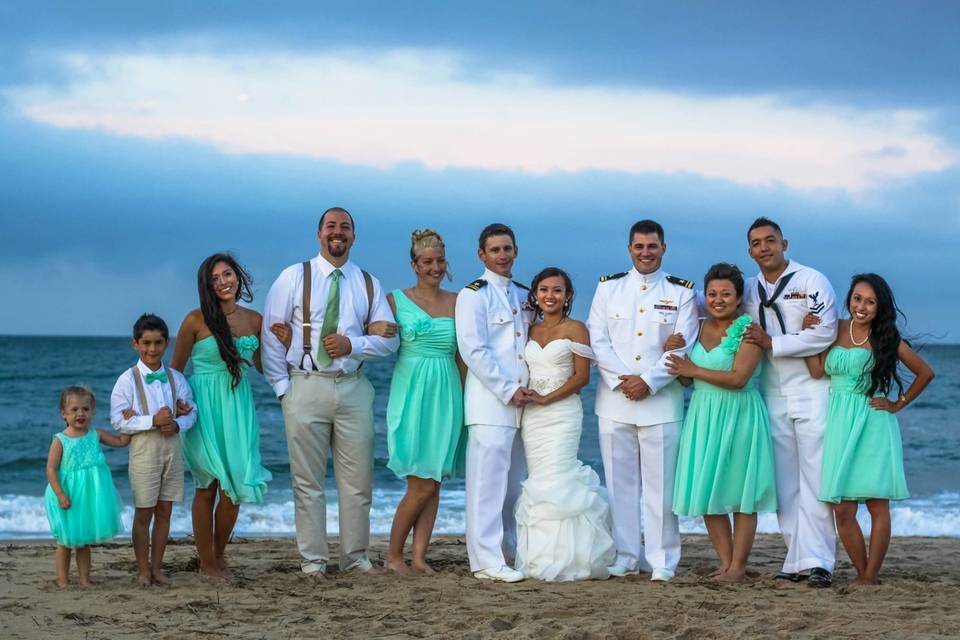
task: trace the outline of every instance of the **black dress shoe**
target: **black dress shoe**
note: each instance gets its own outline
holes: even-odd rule
[[[775,575],[775,580],[781,580],[793,582],[799,582],[806,577],[798,573],[793,573],[782,571]]]
[[[816,588],[829,588],[832,584],[832,574],[825,569],[817,567],[811,570],[807,582],[808,586]]]

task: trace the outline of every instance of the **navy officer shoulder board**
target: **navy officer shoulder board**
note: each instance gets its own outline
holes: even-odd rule
[[[671,275],[667,275],[666,280],[671,283],[688,289],[694,289],[694,282],[689,280],[684,279]]]
[[[629,271],[617,273],[612,274],[604,275],[600,277],[599,282],[603,283],[608,281],[613,280],[619,279],[628,275]]]

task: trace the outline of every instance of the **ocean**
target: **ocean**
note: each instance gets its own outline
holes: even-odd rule
[[[69,384],[82,383],[92,387],[99,401],[93,425],[109,428],[109,396],[117,376],[138,359],[127,338],[103,337],[0,337],[0,420],[5,427],[0,453],[0,539],[50,537],[43,502],[46,456],[52,436],[64,427],[57,408],[60,390]],[[960,426],[951,411],[960,406],[960,346],[928,346],[921,351],[938,376],[922,396],[899,415],[904,444],[905,464],[911,499],[892,505],[893,535],[960,536]],[[287,449],[280,406],[267,382],[253,370],[251,376],[261,428],[261,452],[264,464],[274,475],[263,505],[242,505],[235,533],[250,536],[293,536],[294,518]],[[385,410],[393,360],[366,362],[364,370],[376,389],[375,414],[375,473],[371,531],[380,535],[388,534],[394,511],[406,484],[386,468]],[[444,482],[436,530],[437,534],[463,534],[464,486],[462,478]],[[579,457],[603,475],[594,410],[596,374],[582,394],[586,414]],[[125,508],[122,518],[128,535],[133,511],[127,472],[127,450],[103,447]],[[193,485],[188,477],[186,500],[174,507],[172,535],[191,533],[190,505]],[[328,526],[332,535],[337,532],[336,490],[331,468],[328,473]],[[686,517],[680,521],[683,532],[704,532],[701,520]],[[761,515],[758,530],[772,533],[778,530],[774,515]]]

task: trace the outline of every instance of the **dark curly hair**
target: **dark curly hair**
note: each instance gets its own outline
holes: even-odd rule
[[[540,283],[545,279],[551,277],[561,277],[564,281],[568,296],[563,306],[562,313],[564,318],[569,317],[572,307],[575,291],[570,277],[564,270],[554,267],[547,267],[540,272],[533,278],[528,295],[528,301],[531,307],[535,310],[537,317],[542,317],[543,313],[536,299],[536,290]]]
[[[232,387],[236,388],[240,381],[242,374],[241,363],[253,364],[240,357],[227,320],[213,287],[213,270],[216,264],[225,262],[235,273],[239,282],[234,299],[250,302],[253,298],[250,286],[253,279],[230,253],[217,253],[208,257],[201,263],[197,273],[200,308],[204,321],[217,343],[219,353],[232,377]]]
[[[716,280],[728,280],[734,285],[736,292],[738,298],[742,298],[744,293],[744,280],[742,271],[735,264],[727,263],[717,263],[710,267],[704,277],[704,281],[703,285],[705,291],[709,282]]]
[[[902,337],[897,325],[897,316],[905,317],[897,305],[891,288],[882,277],[874,273],[862,273],[853,276],[846,298],[846,307],[849,313],[854,287],[862,282],[873,288],[876,299],[876,314],[872,322],[869,337],[873,355],[873,366],[869,372],[871,380],[865,395],[872,396],[878,392],[888,395],[896,383],[899,396],[903,391],[903,383],[898,370],[898,350]]]

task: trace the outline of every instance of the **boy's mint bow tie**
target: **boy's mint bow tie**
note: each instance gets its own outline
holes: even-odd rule
[[[168,382],[168,377],[164,369],[159,371],[147,373],[145,377],[146,383],[149,384],[155,381],[159,381],[163,383]]]

